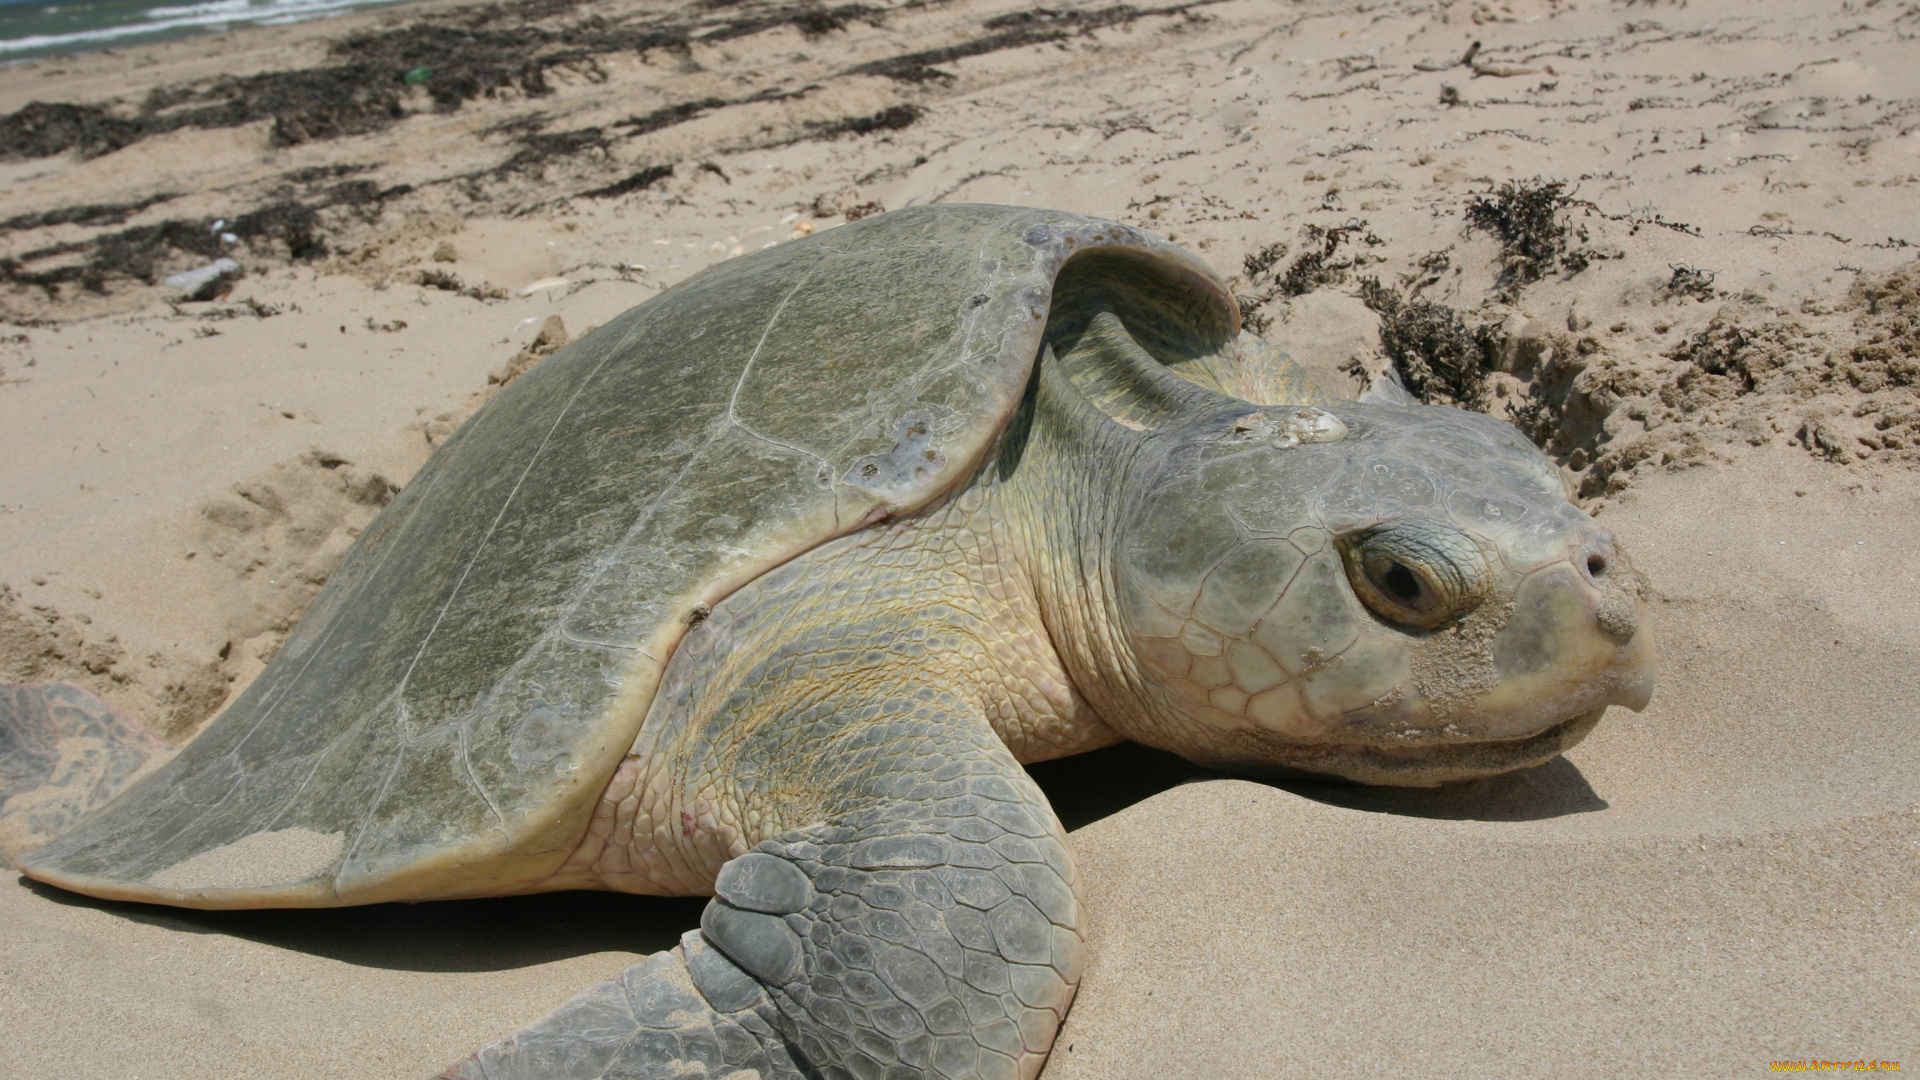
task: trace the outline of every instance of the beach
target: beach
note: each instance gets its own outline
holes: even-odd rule
[[[1030,7],[1001,2],[835,6],[427,2],[0,67],[0,683],[71,682],[180,747],[262,670],[354,539],[466,416],[551,351],[709,266],[904,206],[970,202],[1052,207],[1109,218],[1176,241],[1229,280],[1247,321],[1333,392],[1352,396],[1391,367],[1424,399],[1509,418],[1548,452],[1650,583],[1661,679],[1646,711],[1613,709],[1582,745],[1538,769],[1429,791],[1248,782],[1125,745],[1034,768],[1071,831],[1091,920],[1089,969],[1044,1074],[1051,1078],[1502,1075],[1751,1076],[1779,1062],[1920,1062],[1920,110],[1911,13],[1887,3],[1251,2]],[[199,912],[90,900],[0,873],[0,1071],[11,1077],[428,1076],[696,927],[702,902],[586,893],[323,911]],[[239,268],[197,290],[164,283],[224,257]]]

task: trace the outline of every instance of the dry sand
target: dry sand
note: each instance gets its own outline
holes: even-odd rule
[[[71,680],[180,744],[261,668],[356,532],[461,418],[557,315],[573,336],[719,259],[875,209],[932,201],[1018,202],[1107,215],[1175,238],[1236,279],[1253,321],[1336,385],[1398,363],[1429,394],[1516,416],[1559,457],[1656,587],[1663,681],[1648,711],[1615,714],[1567,757],[1526,773],[1429,793],[1208,779],[1163,756],[1124,747],[1039,768],[1075,833],[1094,919],[1092,964],[1047,1076],[1754,1075],[1776,1060],[1920,1060],[1920,723],[1920,266],[1920,77],[1912,6],[1887,3],[1192,3],[1162,9],[966,1],[874,8],[602,4],[590,33],[566,2],[511,5],[479,18],[446,4],[0,69],[0,114],[40,101],[89,105],[94,145],[0,163],[0,682]],[[327,912],[198,913],[95,902],[13,879],[0,887],[0,1073],[10,1077],[423,1076],[675,938],[700,905],[588,894]],[[393,30],[412,35],[445,89],[464,73],[506,89],[436,107],[428,89],[374,88],[367,108],[327,114],[275,93],[274,73],[392,59]],[[220,247],[248,268],[224,299],[192,304],[146,279],[204,263]],[[1496,232],[1530,205],[1569,231]],[[1535,177],[1568,188],[1501,202],[1497,185]],[[205,105],[235,121],[156,122]]]

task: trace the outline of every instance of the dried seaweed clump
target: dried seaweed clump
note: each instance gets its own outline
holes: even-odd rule
[[[1266,245],[1244,258],[1243,270],[1250,292],[1235,295],[1247,329],[1262,334],[1271,324],[1271,317],[1257,313],[1258,309],[1278,297],[1294,297],[1346,281],[1349,272],[1379,258],[1360,253],[1341,255],[1342,248],[1356,238],[1371,248],[1386,243],[1370,230],[1365,220],[1351,220],[1344,225],[1328,228],[1308,223],[1303,230],[1303,253],[1282,271],[1275,270],[1290,248],[1284,241]]]
[[[354,32],[329,44],[330,63],[318,67],[222,77],[205,84],[156,88],[132,116],[117,116],[98,104],[34,103],[0,118],[0,160],[42,157],[73,151],[96,157],[151,136],[186,128],[222,129],[270,119],[272,145],[288,146],[381,130],[406,115],[410,86],[421,85],[437,110],[453,111],[469,100],[507,90],[531,97],[552,92],[544,73],[567,64],[592,68],[593,56],[685,45],[690,35],[686,25],[615,23],[595,16],[552,28],[527,21],[565,13],[535,4],[495,5],[433,15],[395,27]]]
[[[1591,253],[1570,243],[1570,237],[1584,244],[1589,238],[1584,226],[1574,231],[1562,215],[1573,204],[1564,182],[1535,179],[1508,182],[1488,194],[1474,197],[1465,211],[1469,225],[1487,232],[1501,241],[1503,267],[1500,285],[1510,294],[1558,269],[1574,274],[1591,263]]]
[[[1266,245],[1246,256],[1243,261],[1245,280],[1256,291],[1236,294],[1235,299],[1242,313],[1243,326],[1252,333],[1265,334],[1272,324],[1272,317],[1257,310],[1278,295],[1278,286],[1274,279],[1274,268],[1290,249],[1284,240]]]
[[[1356,237],[1369,246],[1378,246],[1384,242],[1369,230],[1367,221],[1351,220],[1345,225],[1327,228],[1309,224],[1304,231],[1304,242],[1309,248],[1289,266],[1278,282],[1279,294],[1290,297],[1302,295],[1328,285],[1337,284],[1346,280],[1347,272],[1365,263],[1366,255],[1338,256],[1341,247]]]
[[[35,101],[10,114],[0,116],[0,160],[19,160],[53,156],[75,148],[88,157],[106,154],[144,138],[149,132],[141,121],[112,115],[103,106],[66,103],[47,103]]]
[[[1382,316],[1380,343],[1407,389],[1424,402],[1484,410],[1487,404],[1487,373],[1492,369],[1499,350],[1498,332],[1490,326],[1469,327],[1458,311],[1445,305],[1425,300],[1404,301],[1398,292],[1369,277],[1361,282],[1361,299]]]
[[[808,125],[815,137],[833,137],[845,134],[864,135],[875,132],[898,131],[913,125],[925,114],[921,107],[910,104],[896,104],[869,115],[851,117],[829,122],[813,122]]]
[[[112,279],[130,279],[152,284],[162,275],[163,268],[185,257],[206,262],[232,252],[212,230],[209,220],[175,219],[98,235],[90,240],[26,252],[16,258],[0,258],[0,281],[36,287],[54,296],[61,285],[77,284],[91,292],[103,293]],[[292,201],[272,203],[226,222],[224,230],[236,236],[252,254],[268,254],[293,261],[310,261],[328,253],[315,207]],[[45,269],[31,269],[32,264],[58,260],[71,255],[82,255],[79,261],[61,263]]]

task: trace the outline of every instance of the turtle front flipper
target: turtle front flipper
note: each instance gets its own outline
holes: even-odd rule
[[[123,718],[86,690],[64,683],[37,685],[0,685],[0,859],[10,862],[66,831],[117,794],[152,762],[170,753],[166,744],[137,724]]]
[[[1031,1077],[1039,1072],[1076,989],[1083,963],[1082,910],[1074,891],[1076,872],[1063,832],[1043,797],[982,719],[950,714],[954,701],[894,701],[886,711],[900,719],[873,726],[869,736],[886,741],[874,750],[857,809],[767,843],[728,864],[701,922],[705,937],[767,986],[804,1060],[825,1072],[835,1065],[853,1075],[915,1075],[957,1077]]]
[[[675,954],[658,955],[628,971],[620,983],[595,988],[519,1034],[481,1051],[455,1077],[677,1077],[719,1048],[708,1075],[724,1076],[758,1053],[778,1067],[781,1052],[807,1075],[1013,1078],[1036,1076],[1070,1004],[1083,967],[1082,910],[1074,891],[1076,872],[1062,829],[1039,791],[976,710],[946,694],[908,691],[867,708],[840,706],[833,716],[769,726],[789,734],[814,727],[814,752],[775,754],[773,746],[743,747],[748,785],[765,790],[811,788],[825,800],[823,820],[781,833],[723,866],[699,931]]]

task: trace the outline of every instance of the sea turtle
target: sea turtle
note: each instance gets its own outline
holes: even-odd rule
[[[697,932],[450,1070],[456,1077],[1033,1076],[1044,1061],[1082,972],[1084,916],[1064,830],[1021,766],[1131,738],[1224,770],[1306,772],[1377,784],[1430,785],[1542,763],[1586,735],[1609,703],[1641,708],[1651,692],[1654,646],[1639,614],[1639,585],[1609,534],[1571,502],[1560,471],[1511,426],[1481,414],[1416,404],[1389,385],[1370,403],[1331,399],[1275,348],[1242,331],[1234,297],[1196,256],[1132,227],[1068,213],[987,206],[928,206],[891,212],[721,264],[627,312],[521,377],[463,426],[369,527],[266,671],[184,752],[21,863],[32,878],[102,897],[208,908],[338,905],[581,889],[712,896]]]

